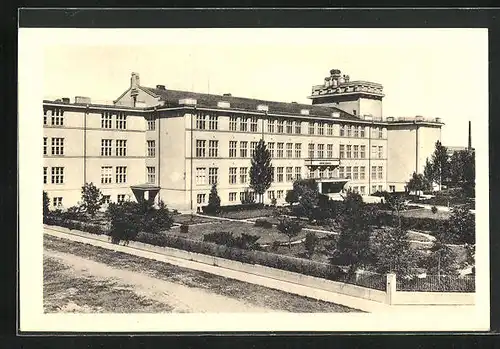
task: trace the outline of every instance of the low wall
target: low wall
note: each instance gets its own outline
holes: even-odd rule
[[[447,292],[420,292],[398,291],[392,296],[392,305],[475,305],[475,293]]]

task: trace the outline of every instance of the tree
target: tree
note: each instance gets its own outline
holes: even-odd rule
[[[46,223],[48,220],[50,212],[49,205],[50,207],[50,200],[48,196],[47,192],[43,191],[43,223]]]
[[[250,176],[250,186],[259,196],[259,202],[262,202],[263,194],[268,190],[271,185],[273,177],[271,159],[271,155],[263,139],[261,139],[257,145],[252,157],[251,161]]]
[[[447,241],[449,241],[460,244],[475,245],[475,215],[464,205],[456,206],[452,208],[451,216],[448,220],[448,226],[445,232],[442,232],[442,234],[447,234]]]
[[[424,175],[414,172],[411,178],[408,182],[407,184],[407,188],[409,191],[413,191],[417,193],[424,191],[429,190],[431,186],[429,182],[427,180]]]
[[[442,183],[449,179],[449,157],[447,153],[447,148],[442,145],[440,141],[436,141],[435,145],[435,149],[430,161],[426,162],[426,170],[424,172],[427,178],[434,182],[439,184],[439,188],[441,189]],[[428,164],[429,162],[431,166],[427,168]]]
[[[291,242],[292,238],[298,236],[302,229],[302,225],[301,224],[298,220],[293,220],[286,217],[282,218],[277,226],[277,230],[288,237],[288,244],[290,250],[291,248]]]
[[[241,203],[244,204],[251,204],[255,203],[255,195],[252,195],[255,193],[251,192],[248,188],[246,189],[245,190],[243,196],[241,200]]]
[[[305,243],[305,248],[307,252],[308,258],[312,258],[312,256],[313,256],[319,240],[315,233],[313,232],[309,232],[306,234]]]
[[[454,152],[450,159],[450,185],[457,186],[461,187],[465,195],[469,197],[474,196],[475,182],[475,152],[472,150],[464,150],[462,151]]]
[[[216,214],[220,212],[220,206],[221,200],[219,196],[217,190],[217,186],[215,182],[212,186],[210,193],[209,192],[208,204],[206,208],[207,212],[210,213]]]
[[[429,184],[431,188],[432,191],[433,189],[433,184],[435,181],[434,174],[434,170],[433,165],[429,160],[429,158],[426,158],[426,163],[424,167],[424,172],[423,174],[426,180]]]
[[[313,179],[306,179],[302,180],[298,180],[293,183],[293,190],[299,198],[299,204],[301,209],[301,213],[307,217],[310,221],[314,220],[315,209],[319,202],[319,192],[317,182]]]
[[[370,224],[372,220],[371,212],[363,202],[362,198],[359,194],[352,192],[348,192],[344,200],[344,203],[339,220],[340,230],[340,234],[336,243],[336,247],[332,254],[331,262],[337,264],[349,266],[348,275],[353,276],[358,268],[371,264],[373,257],[370,248],[370,238],[372,231]]]
[[[296,192],[292,189],[293,190],[288,190],[285,199],[285,201],[290,204],[291,207],[294,203],[295,203],[299,201],[299,198]]]
[[[455,265],[456,258],[456,254],[447,246],[443,242],[438,239],[436,239],[433,243],[432,247],[429,250],[429,255],[424,261],[424,266],[429,274],[434,275],[445,275],[456,274],[457,271]]]
[[[94,217],[96,212],[100,209],[104,201],[103,195],[99,189],[91,182],[89,183],[85,183],[81,190],[82,196],[82,201],[81,205],[82,209],[88,213],[92,217]]]

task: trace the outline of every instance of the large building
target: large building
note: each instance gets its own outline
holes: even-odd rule
[[[130,87],[111,104],[96,104],[86,97],[75,97],[73,102],[66,98],[43,102],[44,120],[43,154],[44,158],[43,181],[53,207],[70,207],[80,201],[82,184],[92,182],[99,187],[108,201],[134,200],[142,195],[164,201],[168,206],[182,210],[196,210],[207,203],[211,185],[216,182],[222,205],[239,204],[249,186],[249,172],[252,153],[261,138],[265,141],[273,157],[274,181],[264,197],[265,203],[275,198],[282,204],[287,192],[296,178],[317,178],[321,192],[332,196],[349,188],[365,196],[381,190],[402,191],[413,172],[422,172],[426,159],[432,152],[436,141],[440,140],[442,123],[439,118],[428,120],[420,116],[413,118],[384,117],[382,113],[383,86],[377,83],[351,80],[334,68],[322,85],[313,86],[311,96],[312,104],[287,103],[235,97],[230,94],[217,95],[171,90],[162,85],[147,87],[140,85],[139,73],[132,73]]]

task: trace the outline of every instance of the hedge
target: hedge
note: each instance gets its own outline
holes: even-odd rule
[[[78,230],[87,232],[93,234],[100,235],[104,234],[107,235],[108,231],[106,228],[99,224],[84,222],[75,220],[65,219],[58,217],[48,216],[44,223],[48,225],[55,225],[67,228],[71,230]]]

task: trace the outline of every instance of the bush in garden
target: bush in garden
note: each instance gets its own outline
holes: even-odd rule
[[[298,236],[302,229],[302,226],[299,220],[292,220],[288,218],[284,218],[279,221],[281,222],[277,226],[278,231],[288,237],[288,243],[290,250],[291,248],[291,242],[292,238]]]
[[[213,232],[211,233],[205,234],[203,237],[203,241],[207,242],[211,242],[220,245],[232,246],[234,243],[235,238],[234,237],[232,233],[228,232]]]
[[[313,232],[309,232],[306,234],[305,243],[305,248],[307,252],[308,258],[312,258],[312,256],[313,256],[319,240],[315,233]]]
[[[92,183],[85,183],[81,190],[82,198],[82,202],[81,206],[84,211],[88,213],[92,217],[94,217],[96,213],[101,207],[104,201],[103,196],[99,188],[98,188]]]
[[[273,224],[265,219],[257,219],[254,224],[254,226],[258,227],[262,227],[268,229],[272,228],[273,226]]]
[[[185,224],[183,224],[180,226],[180,230],[182,234],[188,234],[189,230],[189,225]]]
[[[433,214],[436,214],[438,210],[436,206],[432,206],[431,210]]]
[[[205,209],[204,212],[211,214],[216,214],[220,213],[221,209],[220,202],[221,204],[221,200],[218,194],[216,185],[215,182],[212,186],[210,193],[209,192],[208,204]]]

